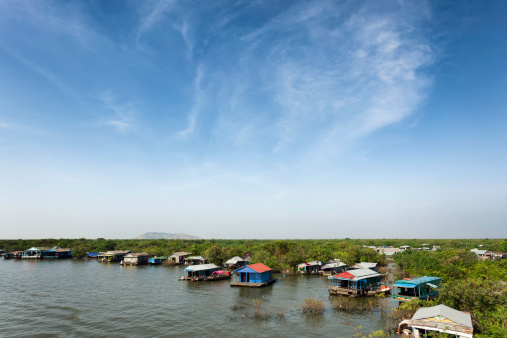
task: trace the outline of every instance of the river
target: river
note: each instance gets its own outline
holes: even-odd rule
[[[352,337],[361,325],[363,332],[386,327],[378,312],[366,311],[345,312],[339,309],[336,296],[328,296],[327,278],[318,276],[293,276],[273,275],[279,280],[270,286],[259,288],[229,287],[230,280],[210,282],[188,282],[177,279],[182,275],[183,266],[121,266],[117,264],[99,263],[94,260],[8,260],[0,259],[0,316],[1,320],[0,337],[144,337],[207,336],[278,337],[299,336]],[[326,302],[326,309],[323,315],[310,315],[302,313],[301,305],[309,296]],[[270,313],[266,320],[254,316],[253,299],[262,299],[261,313]],[[352,299],[353,302],[364,302],[364,299]]]

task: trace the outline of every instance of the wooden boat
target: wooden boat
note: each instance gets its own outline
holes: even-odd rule
[[[231,279],[232,275],[231,275],[230,271],[214,271],[211,275],[206,278],[205,281],[213,281],[227,279]]]

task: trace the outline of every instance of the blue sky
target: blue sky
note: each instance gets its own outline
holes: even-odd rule
[[[88,237],[131,238],[148,231],[181,232],[207,238],[506,238],[507,200],[507,39],[507,2],[375,1],[122,1],[1,1],[0,10],[0,238]]]

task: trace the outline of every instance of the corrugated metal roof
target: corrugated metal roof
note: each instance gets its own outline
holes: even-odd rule
[[[338,278],[350,279],[353,281],[361,280],[367,278],[375,277],[380,276],[380,274],[372,270],[368,269],[357,269],[353,270],[350,270],[333,276],[333,278]],[[349,277],[353,275],[353,278]]]
[[[147,253],[143,252],[139,253],[130,253],[124,257],[127,257],[125,258],[132,257],[147,256],[152,256]]]
[[[362,263],[357,263],[356,265],[366,269],[370,269],[376,267],[377,265],[377,263],[365,262],[360,262]]]
[[[235,270],[234,272],[240,272],[244,270],[252,270],[258,273],[262,273],[267,271],[271,271],[272,269],[261,263],[254,263],[256,264],[247,265]]]
[[[423,308],[418,309],[412,318],[415,320],[419,320],[439,316],[441,316],[461,325],[471,328],[473,327],[471,318],[470,314],[456,310],[447,306],[443,305],[438,305],[438,306]]]
[[[174,252],[176,253],[172,253],[170,256],[170,257],[174,256],[178,256],[178,257],[180,256],[189,255],[192,253],[182,252]]]
[[[235,263],[243,261],[245,260],[238,256],[236,256],[232,258],[227,261],[226,264],[237,264]]]
[[[442,280],[443,279],[439,277],[435,277],[423,276],[425,277],[420,277],[408,280],[397,280],[395,286],[400,286],[396,284],[403,284],[402,287],[410,287],[404,284],[411,285],[409,284],[416,285],[431,282]]]
[[[217,268],[217,269],[219,268],[217,265],[213,264],[203,264],[201,265],[191,265],[185,268],[184,271],[199,271],[212,269]]]

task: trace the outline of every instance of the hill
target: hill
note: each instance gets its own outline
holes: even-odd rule
[[[136,239],[199,239],[199,237],[181,233],[172,234],[172,233],[149,232],[148,232],[135,238]]]

